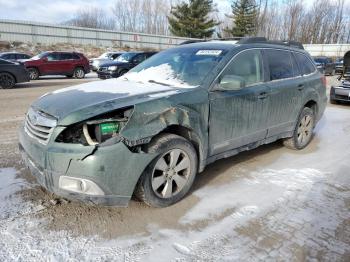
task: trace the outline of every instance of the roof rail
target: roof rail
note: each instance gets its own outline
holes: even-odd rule
[[[259,43],[263,43],[280,45],[289,46],[301,49],[304,49],[303,45],[299,42],[290,40],[269,40],[264,37],[245,37],[238,41],[237,44]]]

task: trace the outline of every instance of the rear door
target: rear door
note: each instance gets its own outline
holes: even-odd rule
[[[294,125],[300,110],[302,101],[304,87],[304,81],[300,74],[297,66],[291,52],[287,50],[273,49],[264,49],[264,56],[269,73],[269,80],[268,84],[271,90],[270,99],[270,112],[267,120],[268,128],[268,137],[275,136],[294,129]]]
[[[240,147],[265,138],[267,133],[267,119],[269,108],[269,88],[265,83],[262,55],[260,50],[255,49],[253,50],[245,50],[235,56],[217,80],[217,84],[225,77],[235,77],[245,80],[245,86],[239,90],[221,90],[211,91],[209,95],[210,102],[209,131],[209,154],[214,155]]]
[[[64,74],[69,74],[73,72],[74,70],[74,64],[73,57],[72,53],[60,53],[60,72]]]

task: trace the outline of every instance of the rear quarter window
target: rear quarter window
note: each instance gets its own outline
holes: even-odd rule
[[[291,54],[289,51],[279,50],[275,50],[271,49],[269,50],[265,50],[265,52],[267,59],[269,69],[270,73],[270,80],[278,80],[283,79],[290,78],[295,76],[295,72],[293,69]]]
[[[299,66],[300,70],[302,74],[303,75],[307,75],[312,73],[316,71],[316,69],[314,65],[311,61],[306,55],[299,53],[295,53],[295,57]]]
[[[73,59],[75,60],[79,60],[80,58],[80,56],[76,54],[72,54]]]

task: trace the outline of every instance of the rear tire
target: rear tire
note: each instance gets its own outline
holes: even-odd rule
[[[0,73],[0,88],[7,89],[9,89],[13,87],[16,83],[16,79],[11,74],[7,73]]]
[[[85,72],[83,68],[79,67],[75,68],[75,69],[73,74],[74,78],[79,79],[83,79],[85,76]]]
[[[153,207],[167,207],[179,201],[187,194],[191,187],[196,176],[198,163],[196,151],[191,143],[184,138],[173,134],[161,134],[150,143],[145,150],[148,153],[155,153],[159,155],[150,163],[141,176],[136,187],[134,194],[138,199]]]
[[[39,75],[39,71],[35,68],[29,68],[27,69],[29,73],[30,80],[35,80],[39,79],[40,73]]]
[[[311,108],[305,107],[300,114],[294,131],[293,132],[293,136],[284,140],[283,143],[285,147],[295,150],[300,150],[304,148],[311,142],[313,135],[313,131],[315,124],[315,117],[314,112]]]

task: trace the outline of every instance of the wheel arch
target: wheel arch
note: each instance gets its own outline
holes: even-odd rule
[[[168,126],[156,135],[152,137],[152,141],[154,139],[158,136],[165,133],[178,135],[184,138],[190,142],[196,150],[198,162],[198,172],[201,172],[204,168],[201,163],[203,163],[205,159],[203,147],[202,143],[199,136],[197,135],[195,131],[187,127],[178,124],[174,124]]]
[[[304,106],[305,107],[307,107],[313,110],[316,117],[318,113],[318,106],[317,102],[313,99],[311,99],[305,103]]]
[[[41,72],[38,66],[27,66],[26,69],[28,70],[32,68],[37,70],[40,76],[41,74]]]

